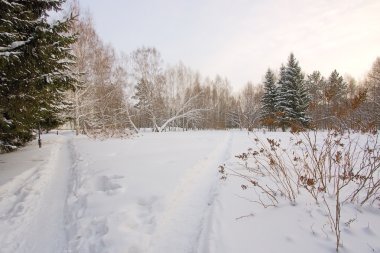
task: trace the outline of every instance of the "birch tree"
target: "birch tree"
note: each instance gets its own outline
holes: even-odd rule
[[[260,88],[255,88],[251,82],[247,83],[243,90],[241,94],[241,99],[242,115],[245,128],[247,128],[248,131],[252,131],[256,124],[257,126],[261,117],[260,113],[261,111],[261,105],[260,100],[262,95],[260,91]]]
[[[378,57],[373,64],[371,69],[367,76],[366,80],[365,85],[368,90],[368,99],[373,117],[374,122],[378,130],[379,128],[380,130],[380,57]]]
[[[79,17],[72,30],[79,35],[77,42],[73,46],[73,51],[77,58],[77,62],[73,69],[79,76],[79,81],[75,86],[73,91],[68,95],[71,99],[72,103],[72,109],[70,115],[74,122],[77,135],[81,132],[88,135],[104,137],[123,134],[128,125],[127,102],[125,98],[125,86],[128,82],[126,69],[112,47],[103,43],[97,34],[93,26],[91,15],[87,13],[81,16],[77,1],[73,3],[73,10]]]

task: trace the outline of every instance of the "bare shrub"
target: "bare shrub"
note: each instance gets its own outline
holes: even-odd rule
[[[318,133],[314,131],[304,132],[293,132],[289,141],[285,146],[282,141],[268,138],[264,139],[254,138],[256,148],[236,156],[245,168],[241,173],[236,170],[229,169],[231,175],[244,179],[249,184],[241,185],[243,189],[253,188],[258,195],[258,202],[265,207],[278,204],[277,193],[289,200],[292,205],[296,204],[297,195],[304,189],[316,203],[325,206],[331,228],[336,238],[336,250],[338,251],[341,244],[341,236],[340,229],[342,204],[349,202],[357,205],[372,204],[380,199],[380,178],[379,174],[380,160],[380,152],[377,132],[360,133],[347,131],[332,130],[325,133]],[[223,166],[222,176],[226,180],[227,174]],[[260,195],[265,196],[270,203],[262,201]]]
[[[94,139],[104,140],[110,138],[131,138],[135,133],[135,132],[127,128],[125,129],[117,129],[107,128],[105,129],[93,129],[87,130],[87,136]]]

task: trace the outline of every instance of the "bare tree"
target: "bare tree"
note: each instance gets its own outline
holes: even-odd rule
[[[263,93],[262,87],[254,87],[252,83],[248,82],[250,83],[247,83],[242,92],[240,96],[240,101],[241,109],[243,120],[244,127],[247,128],[248,131],[252,131],[254,127],[258,122],[260,118],[260,111],[261,107],[260,100]]]
[[[380,57],[378,57],[373,64],[371,69],[367,76],[367,78],[364,85],[368,90],[368,96],[369,108],[368,108],[371,112],[372,117],[373,121],[378,129],[380,128]]]
[[[163,131],[168,127],[176,122],[183,120],[187,122],[198,121],[202,116],[202,111],[207,110],[198,106],[202,92],[199,86],[199,77],[188,68],[181,64],[163,71],[162,66],[162,60],[158,51],[154,48],[141,48],[133,52],[131,56],[133,73],[131,73],[136,83],[136,91],[134,98],[136,101],[135,106],[138,110],[141,125],[143,126],[148,120],[153,130],[157,132]]]
[[[127,114],[124,90],[127,80],[127,75],[125,67],[123,67],[111,46],[105,46],[96,33],[93,27],[92,19],[90,14],[86,14],[81,18],[77,1],[73,3],[73,12],[79,16],[73,28],[74,32],[78,34],[78,40],[73,46],[74,53],[77,58],[77,63],[74,67],[74,71],[79,74],[79,83],[75,86],[73,91],[69,94],[72,102],[72,108],[70,115],[74,122],[76,133],[82,132],[86,134],[107,135],[113,135],[117,132],[122,133],[127,127]]]
[[[74,122],[76,132],[77,136],[82,128],[84,132],[84,119],[88,116],[93,105],[94,100],[93,97],[94,95],[92,87],[91,73],[92,63],[95,56],[94,52],[99,42],[99,40],[93,27],[91,15],[87,14],[83,17],[80,17],[79,3],[74,0],[72,7],[72,12],[78,17],[72,28],[75,33],[79,35],[77,41],[73,46],[73,52],[77,59],[77,61],[74,67],[74,71],[79,75],[79,81],[75,86],[73,91],[69,95],[71,99],[73,107],[70,115]]]
[[[140,113],[145,114],[151,122],[151,126],[155,131],[159,131],[160,120],[162,116],[165,107],[164,103],[165,89],[165,77],[161,66],[162,64],[161,54],[154,48],[147,48],[143,47],[134,51],[131,55],[132,71],[132,76],[135,82],[136,92],[134,97],[137,101],[135,107],[140,110]]]

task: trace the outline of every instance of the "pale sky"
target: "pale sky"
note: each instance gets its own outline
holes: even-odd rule
[[[117,51],[128,53],[142,46],[155,47],[160,51],[165,63],[172,65],[180,61],[205,76],[213,77],[218,74],[229,79],[234,90],[238,90],[250,80],[255,84],[260,83],[268,66],[277,71],[281,63],[286,63],[290,51],[294,53],[305,73],[310,73],[317,69],[327,76],[336,68],[341,75],[349,74],[358,79],[362,79],[380,53],[380,0],[149,0],[79,0],[83,9],[89,9],[94,18],[96,31],[106,43],[111,43]]]

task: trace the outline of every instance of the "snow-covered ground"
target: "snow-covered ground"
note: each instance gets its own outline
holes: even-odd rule
[[[82,136],[76,137],[70,132],[43,135],[43,147],[39,150],[35,142],[14,153],[0,155],[0,252],[34,252],[38,253],[67,252],[93,253],[100,252],[118,253],[159,252],[171,253],[190,252],[207,253],[234,252],[335,252],[334,236],[329,227],[325,209],[314,204],[312,200],[302,196],[295,207],[284,201],[276,208],[265,208],[249,201],[251,192],[241,190],[242,181],[238,178],[229,178],[225,181],[219,179],[218,166],[224,164],[230,168],[238,169],[242,166],[234,156],[255,145],[252,136],[243,131],[198,131],[188,132],[144,133],[131,139],[92,140]],[[380,252],[380,211],[378,206],[362,208],[349,206],[342,212],[342,252]],[[263,137],[275,136],[283,138],[284,133],[257,133]],[[351,219],[355,220],[347,225],[343,224]]]

